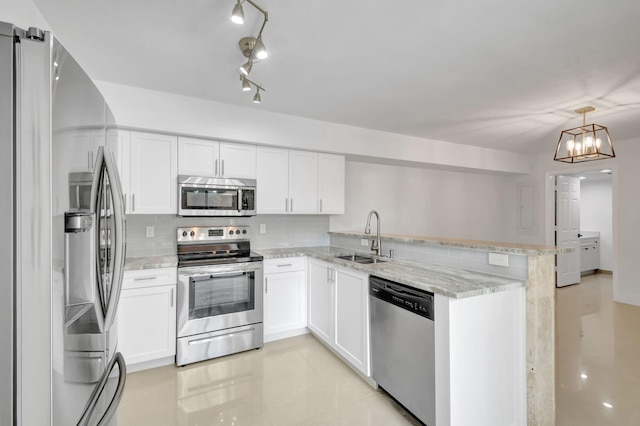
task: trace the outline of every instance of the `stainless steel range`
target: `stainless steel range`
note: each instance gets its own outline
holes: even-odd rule
[[[251,349],[260,348],[263,344],[263,257],[250,251],[249,226],[223,226],[217,227],[177,228],[178,260],[177,351],[176,362],[179,366]]]

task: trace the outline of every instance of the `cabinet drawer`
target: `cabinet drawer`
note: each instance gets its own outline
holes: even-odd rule
[[[177,282],[177,269],[172,267],[170,268],[162,268],[124,271],[123,289],[129,289],[149,287],[176,284]]]
[[[294,257],[290,258],[268,259],[264,261],[264,273],[267,274],[285,272],[297,271],[301,271],[305,270],[305,257]]]

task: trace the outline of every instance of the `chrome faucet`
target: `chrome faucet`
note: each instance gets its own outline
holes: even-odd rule
[[[371,250],[374,251],[376,255],[380,255],[381,253],[380,225],[380,218],[378,213],[376,210],[372,210],[368,216],[366,225],[365,230],[365,234],[370,234],[370,224],[372,216],[375,214],[377,221],[377,230],[376,239],[372,241]]]

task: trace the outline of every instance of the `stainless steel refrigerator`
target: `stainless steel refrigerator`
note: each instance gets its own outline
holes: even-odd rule
[[[126,370],[123,358],[117,351],[117,309],[120,293],[125,255],[125,222],[123,198],[114,156],[105,144],[107,134],[116,124],[101,94],[78,64],[51,34],[32,28],[24,30],[0,21],[0,417],[0,425],[114,425],[117,421],[116,409],[124,389]]]

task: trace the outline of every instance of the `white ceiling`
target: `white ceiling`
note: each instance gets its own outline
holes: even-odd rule
[[[243,27],[232,24],[229,18],[236,0],[33,0],[52,29],[94,79],[355,126],[421,137],[525,153],[553,152],[560,129],[579,126],[582,120],[572,110],[589,104],[599,109],[587,119],[609,127],[613,142],[640,134],[640,0],[407,0],[403,2],[351,0],[254,0],[270,14],[263,38],[271,57],[255,66],[250,78],[266,88],[261,106],[251,103],[253,92],[241,92],[237,68],[245,60],[238,47],[239,38],[258,32],[262,17],[247,3],[243,4],[247,21]]]

